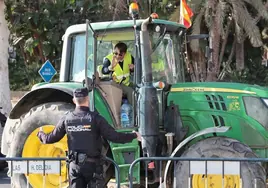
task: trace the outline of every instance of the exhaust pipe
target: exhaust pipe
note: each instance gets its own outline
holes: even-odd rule
[[[139,131],[142,137],[142,143],[141,141],[142,146],[143,156],[146,157],[152,157],[156,155],[156,151],[159,131],[159,125],[158,118],[159,114],[158,105],[157,91],[152,82],[153,78],[152,77],[152,66],[151,53],[152,49],[150,44],[149,33],[147,29],[148,24],[152,21],[152,17],[148,17],[141,25],[140,38],[142,66],[142,78],[141,87],[139,88],[138,109],[139,109],[138,118]]]

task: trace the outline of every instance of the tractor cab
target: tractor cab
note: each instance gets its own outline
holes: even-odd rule
[[[69,57],[64,56],[63,59],[66,63],[61,66],[65,74],[61,74],[62,79],[67,79],[74,82],[82,82],[85,78],[85,73],[89,79],[94,76],[94,83],[101,93],[104,99],[106,100],[115,120],[115,128],[121,128],[120,121],[120,109],[122,101],[122,97],[123,93],[118,84],[113,81],[111,75],[106,75],[102,73],[103,60],[107,55],[112,53],[114,46],[119,42],[123,42],[128,46],[127,51],[135,58],[135,66],[134,71],[130,76],[131,82],[137,89],[142,82],[142,71],[141,62],[136,60],[141,59],[141,54],[137,51],[136,44],[141,42],[139,39],[135,41],[135,33],[133,20],[128,20],[124,21],[91,23],[90,25],[82,24],[69,27],[66,32],[64,39],[69,41],[63,44],[70,44],[63,48],[71,52],[62,54],[70,54]],[[151,55],[152,63],[150,66],[152,67],[151,72],[147,72],[146,74],[152,74],[153,83],[160,83],[172,84],[184,81],[183,53],[181,48],[183,41],[185,28],[181,25],[171,22],[163,20],[155,19],[148,25],[149,41],[151,48]],[[139,33],[144,20],[136,20],[136,32]],[[162,93],[161,88],[158,88],[159,103],[162,105]],[[87,74],[85,71],[85,67],[84,63],[87,56]],[[137,95],[136,97],[133,104],[136,103]]]
[[[175,64],[175,54],[180,51],[175,51],[174,47],[177,43],[182,41],[177,41],[170,37],[174,37],[167,33],[164,34],[159,32],[151,31],[150,34],[150,40],[152,47],[154,46],[153,52],[151,53],[152,63],[152,74],[154,82],[162,81],[170,83],[175,83],[178,81],[184,81],[183,69],[181,66],[182,63]],[[101,70],[103,65],[103,58],[107,55],[112,53],[115,45],[119,42],[125,43],[128,47],[128,51],[135,59],[137,55],[135,51],[135,47],[134,32],[132,28],[127,31],[113,31],[105,33],[105,37],[99,35],[97,43],[97,63],[96,61],[97,70],[100,80],[101,81],[105,81],[111,79],[108,75],[103,74]],[[134,72],[131,76],[131,82],[134,83]],[[162,34],[164,36],[159,36]],[[177,55],[181,54],[176,54]]]

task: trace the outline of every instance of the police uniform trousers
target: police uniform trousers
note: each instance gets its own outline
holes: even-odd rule
[[[99,173],[103,170],[102,169],[101,165],[97,165],[96,163],[87,161],[83,164],[76,164],[74,161],[70,162],[69,171],[69,176],[70,188],[89,188],[93,187],[95,188],[99,186],[96,186],[96,181],[94,177],[93,179],[93,174],[95,173]]]

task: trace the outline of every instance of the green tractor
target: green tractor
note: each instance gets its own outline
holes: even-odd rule
[[[45,132],[50,132],[64,114],[68,111],[74,109],[72,91],[76,88],[85,86],[92,89],[90,107],[98,111],[117,131],[128,132],[138,129],[142,136],[142,142],[135,141],[125,144],[116,144],[103,140],[103,154],[113,159],[120,166],[120,179],[121,185],[128,184],[128,171],[131,163],[136,159],[142,156],[149,157],[157,156],[208,157],[233,157],[237,158],[260,157],[268,157],[268,89],[260,86],[234,83],[185,83],[184,54],[183,47],[186,29],[183,25],[174,22],[158,19],[136,19],[134,16],[133,20],[81,24],[70,26],[63,37],[63,49],[60,74],[60,83],[40,83],[35,85],[30,92],[23,96],[12,110],[5,125],[2,140],[1,152],[8,157],[64,157],[67,150],[66,136],[59,143],[45,145],[40,143],[36,135],[38,130],[42,126]],[[133,76],[133,84],[135,88],[135,93],[133,98],[134,116],[134,127],[123,128],[120,123],[120,108],[122,101],[122,92],[121,87],[99,71],[103,58],[113,50],[113,45],[121,41],[128,45],[128,50],[135,58],[135,70]],[[240,177],[243,181],[243,187],[248,188],[254,187],[254,182],[260,188],[265,187],[266,181],[265,167],[258,163],[241,163],[241,177],[237,175],[224,175],[224,187],[240,187]],[[200,188],[204,187],[203,174],[192,175],[188,180],[188,162],[177,162],[175,166],[176,187],[187,187]],[[13,174],[11,180],[13,187],[20,188],[26,186],[27,178],[32,188],[37,188],[44,183],[42,174]],[[134,167],[134,185],[139,186],[144,185],[144,165],[140,164]],[[46,188],[55,188],[59,186],[59,174],[47,174],[45,180]],[[222,177],[217,174],[208,176],[208,187],[222,187]],[[105,163],[104,170],[106,174],[105,183],[109,182],[114,176],[114,166]],[[149,171],[149,183],[153,185],[159,185],[158,178],[154,170],[159,167],[156,162],[155,168]],[[67,187],[66,175],[67,171],[63,161],[62,165],[61,178],[63,187]],[[154,72],[153,65],[158,59],[164,63],[164,69]]]

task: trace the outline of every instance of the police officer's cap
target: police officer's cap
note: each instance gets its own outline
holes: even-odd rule
[[[88,89],[86,88],[79,88],[75,89],[73,93],[74,97],[79,98],[80,97],[84,97],[88,96]]]

